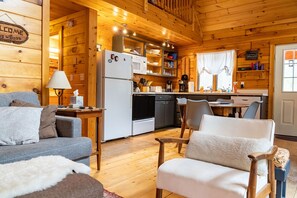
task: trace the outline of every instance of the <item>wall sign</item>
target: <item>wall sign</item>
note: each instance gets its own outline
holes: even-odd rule
[[[24,43],[28,40],[29,36],[28,32],[21,26],[16,24],[0,21],[0,41],[17,44],[20,44]]]
[[[246,51],[245,58],[247,60],[258,60],[258,50],[248,50],[250,51]]]

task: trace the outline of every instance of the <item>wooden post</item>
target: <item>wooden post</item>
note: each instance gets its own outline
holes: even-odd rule
[[[148,10],[148,0],[144,0],[144,12],[147,12]]]

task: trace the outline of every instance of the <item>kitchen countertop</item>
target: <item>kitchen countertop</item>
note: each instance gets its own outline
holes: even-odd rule
[[[156,95],[165,94],[182,95],[222,95],[239,96],[268,96],[268,94],[267,93],[253,92],[239,92],[235,93],[231,92],[227,93],[229,92],[202,92],[204,93],[200,92],[133,92],[133,95]]]

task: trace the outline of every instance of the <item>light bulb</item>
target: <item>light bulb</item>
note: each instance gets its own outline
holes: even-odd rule
[[[170,44],[168,42],[167,47],[170,47]]]
[[[117,26],[113,26],[113,31],[116,32],[118,31],[118,27]]]
[[[162,46],[166,46],[166,43],[164,42],[163,41]]]
[[[123,34],[127,34],[127,29],[123,29],[122,33],[123,31]]]
[[[133,36],[136,36],[137,35],[135,31],[133,34]]]
[[[174,45],[172,45],[172,49],[174,49]]]

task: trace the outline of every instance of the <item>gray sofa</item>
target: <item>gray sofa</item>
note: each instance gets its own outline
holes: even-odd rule
[[[27,160],[35,157],[49,155],[60,155],[77,162],[83,163],[89,166],[90,162],[90,156],[92,149],[92,144],[90,139],[86,137],[81,137],[81,120],[78,118],[67,117],[61,116],[56,116],[56,126],[58,137],[54,138],[42,139],[37,143],[21,145],[7,146],[0,146],[0,164],[9,163],[22,160]],[[12,100],[16,99],[31,103],[40,106],[37,94],[33,92],[14,92],[10,93],[0,93],[0,107],[9,106]]]

